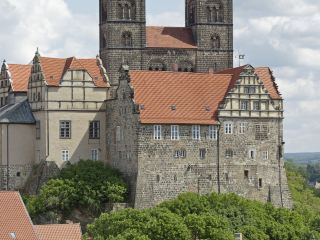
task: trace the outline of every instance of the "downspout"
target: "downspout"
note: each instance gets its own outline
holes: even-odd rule
[[[221,126],[219,125],[218,124],[217,140],[217,174],[218,190],[218,194],[222,193],[221,192],[221,187],[220,170],[220,132]]]
[[[10,178],[9,169],[9,162],[10,164],[9,159],[9,124],[7,124],[6,126],[7,128],[7,132],[6,130],[7,134],[7,177],[6,175],[7,184],[6,189],[7,187],[7,191],[9,191],[9,182]]]
[[[49,134],[50,136],[49,131],[50,131],[49,124],[49,110],[48,103],[49,105],[48,92],[48,88],[46,85],[45,89],[46,87],[46,109],[47,121],[46,126],[47,124],[47,150],[46,148],[47,152],[46,161],[49,156],[50,154],[50,146],[49,148],[50,142],[50,138]]]

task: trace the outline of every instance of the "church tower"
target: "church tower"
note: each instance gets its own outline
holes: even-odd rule
[[[119,76],[119,69],[123,63],[128,64],[133,69],[141,69],[142,63],[142,51],[146,46],[146,28],[145,5],[145,0],[100,0],[100,56],[108,73],[110,81],[112,85],[117,84]]]
[[[209,70],[217,71],[233,67],[233,0],[186,0],[185,22],[186,26],[192,28],[195,40],[198,48],[196,60],[196,66],[197,72],[206,72]]]

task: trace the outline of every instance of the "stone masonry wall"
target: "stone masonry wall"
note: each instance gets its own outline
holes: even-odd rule
[[[108,164],[122,172],[126,178],[129,188],[130,202],[133,203],[136,190],[136,180],[138,169],[138,151],[137,146],[139,126],[139,116],[136,112],[135,105],[131,99],[132,91],[129,86],[126,79],[120,81],[120,85],[116,92],[117,96],[116,100],[112,97],[107,100],[106,124],[107,156],[107,164]]]
[[[217,191],[217,141],[208,138],[208,126],[201,126],[201,140],[192,140],[191,136],[192,126],[188,125],[180,126],[180,140],[171,140],[170,129],[170,125],[162,125],[162,140],[153,140],[153,125],[142,125],[139,135],[139,147],[138,152],[139,166],[135,207],[140,208],[150,207],[165,200],[174,198],[184,192],[197,192],[202,194]],[[175,150],[186,150],[186,158],[174,158]],[[200,149],[206,149],[206,157],[203,159],[200,158]]]
[[[220,130],[220,165],[221,187],[221,192],[233,192],[250,199],[259,200],[265,202],[269,201],[278,206],[291,207],[291,197],[288,189],[287,180],[284,168],[284,161],[279,156],[279,147],[283,144],[278,141],[282,138],[281,133],[282,123],[282,119],[252,119],[222,118],[220,120],[222,127]],[[267,139],[261,140],[256,140],[256,125],[262,124],[268,126],[268,130]],[[224,122],[233,123],[233,134],[224,134]],[[240,124],[244,122],[246,126],[244,133],[240,133]],[[226,157],[228,149],[233,151],[233,157]],[[263,157],[264,152],[268,152],[268,160]],[[254,151],[254,158],[251,157],[251,151]],[[246,176],[245,171],[248,171]]]
[[[19,190],[23,189],[26,182],[30,176],[31,175],[33,166],[29,164],[27,165],[10,165],[8,169],[6,165],[1,165],[0,168],[0,190]],[[7,175],[8,171],[9,169],[9,175],[8,173]]]

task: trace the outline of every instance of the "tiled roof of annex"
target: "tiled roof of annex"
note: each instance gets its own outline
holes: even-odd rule
[[[20,240],[38,240],[36,233],[34,230],[32,222],[30,218],[22,200],[18,192],[0,192],[0,240],[14,240],[12,239]]]
[[[148,26],[146,29],[146,35],[147,47],[150,48],[165,48],[188,49],[193,49],[197,48],[196,43],[195,43],[192,31],[190,28],[180,27],[160,27]]]
[[[11,75],[11,81],[12,91],[15,92],[27,92],[28,88],[28,83],[31,71],[31,69],[32,65],[14,64],[8,64],[8,69]]]
[[[212,124],[216,124],[218,120],[217,117],[219,105],[223,102],[225,97],[232,88],[238,79],[244,67],[232,69],[217,73],[193,73],[177,72],[155,71],[130,71],[131,80],[135,93],[134,99],[136,103],[144,107],[140,107],[140,122],[146,124],[198,124],[203,125]],[[256,72],[269,92],[272,99],[277,99],[281,98],[271,75],[267,77],[265,68],[257,68]]]
[[[38,236],[39,240],[81,240],[82,235],[81,231],[80,224],[52,224],[50,225],[35,225],[34,228]]]
[[[69,70],[86,70],[92,78],[94,83],[96,87],[102,88],[107,87],[107,80],[104,75],[101,71],[100,67],[97,62],[97,59],[78,59],[74,57],[66,58],[60,58],[40,57],[40,62],[43,72],[46,81],[49,86],[59,86],[62,79],[65,73]]]
[[[81,240],[81,229],[79,224],[68,224],[46,225],[33,225],[19,192],[7,191],[0,191],[0,239],[3,240]]]

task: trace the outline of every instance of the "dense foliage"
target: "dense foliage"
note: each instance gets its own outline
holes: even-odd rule
[[[289,183],[295,203],[295,210],[282,209],[278,209],[269,204],[264,204],[254,201],[247,200],[233,194],[219,195],[214,193],[206,196],[200,196],[196,194],[190,193],[180,195],[177,199],[163,203],[153,209],[139,210],[128,209],[113,213],[104,213],[92,224],[88,226],[88,236],[92,236],[94,239],[117,240],[125,240],[129,239],[144,240],[164,240],[168,239],[183,240],[211,239],[220,240],[228,240],[234,239],[234,233],[239,232],[243,233],[245,240],[320,240],[320,198],[316,196],[314,190],[308,187],[306,179],[299,173],[299,169],[289,167],[288,174]]]
[[[74,165],[69,165],[63,169],[58,177],[49,181],[42,187],[38,196],[30,196],[26,198],[27,207],[31,216],[34,217],[46,215],[47,219],[55,219],[63,216],[67,216],[74,209],[79,208],[93,214],[99,214],[103,208],[103,204],[109,202],[122,202],[126,200],[127,187],[122,178],[119,172],[108,167],[104,166],[102,162],[92,161],[81,161]]]

